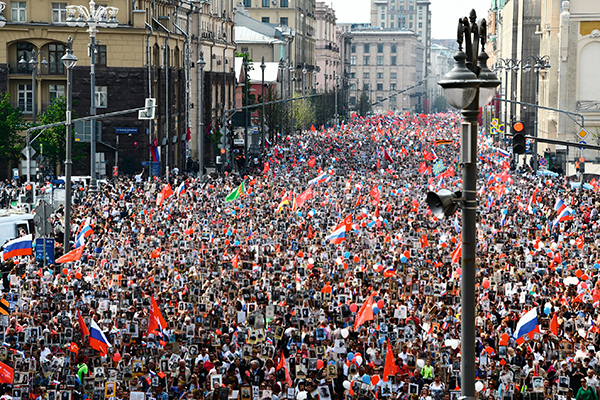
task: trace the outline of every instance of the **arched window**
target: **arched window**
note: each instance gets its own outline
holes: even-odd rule
[[[600,80],[597,79],[597,65],[600,58],[600,42],[596,41],[585,45],[581,51],[579,58],[579,65],[578,100],[586,102],[590,101],[595,102],[600,102]]]

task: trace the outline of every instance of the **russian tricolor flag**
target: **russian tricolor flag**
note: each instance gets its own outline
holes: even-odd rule
[[[151,161],[156,162],[160,162],[160,146],[152,146],[151,148],[151,152],[153,160]]]
[[[32,235],[30,234],[12,240],[5,243],[3,250],[3,260],[5,261],[11,258],[19,256],[23,256],[32,255]]]
[[[338,244],[345,240],[346,240],[346,226],[345,224],[341,224],[340,226],[329,235],[325,239],[331,242],[330,243]]]
[[[179,197],[183,194],[185,193],[186,189],[185,182],[182,182],[178,187],[176,190],[176,194],[178,198]]]
[[[529,311],[522,316],[517,325],[513,334],[513,337],[519,345],[523,343],[525,335],[528,335],[531,339],[534,333],[540,333],[539,326],[537,316],[537,309],[534,307]]]
[[[331,178],[326,172],[324,172],[307,183],[310,185],[316,184],[324,182],[328,182],[332,179]]]
[[[554,208],[554,209],[559,215],[566,207],[566,206],[563,201],[559,198],[557,198]]]
[[[106,356],[108,347],[112,347],[108,340],[96,322],[92,319],[91,321],[89,342],[90,346],[100,352],[102,356]]]

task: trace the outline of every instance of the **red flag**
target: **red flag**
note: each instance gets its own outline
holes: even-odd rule
[[[386,356],[385,359],[384,369],[383,376],[383,381],[386,382],[389,380],[389,376],[391,375],[395,375],[396,370],[396,366],[395,362],[394,355],[389,339],[388,339]]]
[[[583,235],[581,235],[575,240],[575,244],[578,249],[583,249],[584,243]]]
[[[173,194],[172,188],[171,188],[170,184],[166,184],[163,188],[160,193],[157,197],[156,202],[158,206],[160,206],[164,200],[165,200]]]
[[[316,161],[316,160],[313,156],[308,162],[308,166],[312,168],[314,168]]]
[[[355,332],[357,328],[366,322],[374,319],[373,308],[372,310],[373,302],[373,295],[372,293],[365,302],[357,313],[354,326]]]
[[[11,384],[13,383],[13,368],[10,367],[2,362],[0,362],[0,383]]]
[[[388,162],[393,163],[393,161],[391,157],[387,151],[388,150],[384,149],[384,157]]]
[[[429,246],[428,239],[426,234],[423,234],[420,240],[420,242],[422,249]]]
[[[239,254],[236,254],[232,260],[232,264],[234,268],[238,269],[239,265]]]
[[[152,294],[151,297],[151,303],[150,314],[148,324],[148,333],[152,333],[164,329],[168,326],[161,313],[157,303]]]
[[[427,165],[425,161],[422,161],[420,164],[418,171],[420,174],[424,174],[427,170]]]
[[[263,172],[263,174],[265,174],[270,170],[269,163],[267,162],[265,162]]]
[[[81,257],[85,246],[80,246],[70,251],[59,258],[56,261],[57,264],[63,263],[72,262],[80,260]]]
[[[317,131],[316,130],[315,126],[313,125],[315,124],[312,124],[310,130],[313,132]]]
[[[550,326],[550,330],[553,335],[557,336],[558,334],[558,322],[557,315],[555,312],[554,315],[551,321]]]
[[[78,345],[74,342],[71,342],[70,346],[69,347],[69,351],[73,352],[74,353],[78,354],[79,350],[79,349]]]
[[[373,198],[376,203],[379,203],[380,201],[380,192],[378,187],[376,186],[374,186],[369,193]]]
[[[461,259],[462,253],[462,242],[459,242],[459,243],[456,249],[452,252],[451,257],[451,263],[454,264],[459,263]]]
[[[161,249],[159,247],[151,252],[150,257],[152,259],[157,258],[159,257],[161,253]]]
[[[283,368],[285,372],[285,377],[287,384],[288,382],[288,386],[292,386],[292,380],[287,365],[284,354],[282,349],[281,356],[281,357],[277,366],[276,370],[279,370]]]
[[[90,333],[83,319],[79,310],[78,311],[78,320],[82,335],[83,336],[89,336],[90,334]]]
[[[352,225],[353,215],[351,214],[349,214],[342,222],[338,224],[334,230],[336,230],[342,226],[344,224],[347,232],[351,230],[352,229]]]
[[[359,206],[362,202],[361,201],[361,195],[360,192],[357,200],[357,201],[355,205],[355,208]]]
[[[302,207],[303,203],[307,201],[308,200],[313,198],[313,192],[312,185],[311,187],[296,197],[296,209],[300,209]]]

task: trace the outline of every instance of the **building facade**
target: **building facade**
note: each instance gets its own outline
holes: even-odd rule
[[[423,81],[422,58],[424,54],[424,46],[413,32],[388,29],[367,29],[363,30],[353,30],[345,34],[350,35],[350,42],[349,49],[344,52],[344,63],[348,65],[347,73],[349,89],[349,108],[356,110],[362,93],[366,94],[371,104],[373,112],[396,111],[419,111],[421,98],[420,94]],[[420,82],[421,86],[398,93]]]
[[[143,1],[134,2],[114,1],[110,5],[119,9],[116,18],[120,21],[116,28],[97,28],[95,59],[95,96],[98,115],[118,111],[143,107],[145,98],[151,97],[157,100],[155,119],[148,121],[138,120],[137,112],[109,118],[98,118],[96,125],[96,177],[112,174],[114,165],[121,172],[127,174],[137,173],[150,158],[150,145],[155,144],[160,150],[160,172],[177,167],[181,170],[187,167],[186,159],[194,157],[195,145],[200,123],[194,122],[198,91],[194,92],[199,75],[192,73],[199,54],[204,54],[205,62],[204,126],[208,126],[222,99],[225,85],[231,87],[228,106],[233,104],[233,25],[231,0],[214,4],[202,3],[197,6],[177,7],[172,3]],[[79,60],[73,71],[73,90],[74,114],[79,117],[90,116],[91,92],[89,45],[90,39],[86,27],[67,26],[67,6],[75,4],[44,1],[34,3],[27,0],[10,3],[6,13],[8,22],[0,31],[0,91],[10,93],[12,100],[29,120],[45,111],[55,98],[65,95],[66,73],[61,58],[65,53],[68,37],[73,37],[73,53]],[[75,142],[84,143],[89,153],[91,123],[74,123]],[[90,162],[78,162],[73,165],[73,174],[90,174]],[[35,53],[39,53],[37,74],[34,83],[29,62]]]
[[[249,12],[249,16],[262,22],[291,28],[293,35],[288,39],[291,43],[286,60],[289,64],[290,72],[289,80],[293,83],[293,92],[302,93],[302,77],[306,76],[305,84],[309,87],[314,87],[314,76],[312,72],[316,70],[316,41],[315,18],[316,8],[314,0],[242,0],[244,8]],[[305,70],[311,73],[303,73]]]
[[[318,72],[316,82],[318,90],[329,91],[334,87],[336,77],[341,75],[341,61],[339,45],[339,34],[336,27],[336,21],[335,10],[329,6],[324,2],[316,2],[316,39],[317,37],[316,50],[317,68]]]

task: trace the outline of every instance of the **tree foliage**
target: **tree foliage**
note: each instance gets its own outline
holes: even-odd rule
[[[13,165],[19,161],[24,143],[24,138],[18,132],[26,128],[26,126],[23,120],[21,111],[10,103],[10,94],[0,94],[0,154],[2,154],[2,159],[0,162],[2,169]]]
[[[364,116],[365,116],[371,111],[371,107],[370,100],[366,92],[366,91],[363,90],[360,96],[358,105],[358,109],[359,115]]]
[[[66,158],[66,126],[63,125],[45,129],[37,141],[43,146],[43,156],[48,168],[56,175],[62,170],[60,166],[63,164]],[[39,125],[45,125],[63,121],[66,121],[66,99],[62,96],[53,100],[46,111],[39,117]],[[71,139],[72,145],[72,151],[71,160],[76,161],[85,157],[84,151],[85,145],[74,141],[74,131]],[[76,119],[75,114],[71,118]]]
[[[315,121],[315,114],[314,105],[312,101],[308,100],[301,100],[299,101],[294,101],[294,105],[293,114],[296,121],[296,125],[293,129],[308,129]],[[301,97],[301,94],[298,93],[293,96],[296,97]]]

